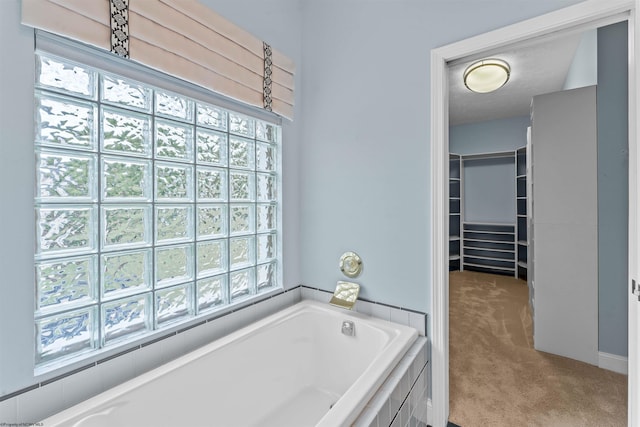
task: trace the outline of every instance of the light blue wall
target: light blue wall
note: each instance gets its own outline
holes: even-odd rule
[[[305,284],[331,290],[342,277],[337,267],[340,254],[348,249],[358,252],[364,260],[364,274],[357,280],[362,286],[362,297],[429,312],[431,294],[430,235],[430,62],[429,53],[431,49],[578,2],[574,1],[479,1],[406,0],[390,1],[342,0],[307,0],[303,7],[303,134],[301,156],[301,186],[302,276]]]
[[[575,0],[514,1],[510,0],[255,0],[201,0],[220,13],[292,57],[297,63],[295,122],[284,126],[284,225],[285,287],[302,283],[331,290],[341,277],[337,265],[340,254],[346,250],[357,250],[364,258],[363,297],[428,312],[431,292],[430,273],[430,99],[430,53],[431,49],[579,2]],[[0,395],[32,384],[32,344],[35,336],[14,331],[32,330],[33,296],[33,160],[33,32],[20,25],[20,0],[4,0],[0,9],[0,42],[4,48],[0,79],[0,213],[0,230],[3,240],[0,251],[0,370]]]
[[[599,269],[599,351],[622,356],[627,356],[627,298],[628,284],[627,280],[628,256],[628,118],[627,107],[628,98],[627,71],[627,23],[623,22],[598,29],[598,90],[597,94],[598,134],[598,225]]]
[[[596,85],[598,81],[598,64],[597,60],[598,44],[598,29],[593,29],[585,32],[582,36],[581,40],[575,53],[574,58],[567,74],[563,89],[566,90],[589,86]]]
[[[504,223],[515,223],[516,219],[515,204],[515,167],[513,158],[476,161],[465,161],[464,174],[464,199],[465,221]],[[510,118],[453,126],[449,130],[450,152],[464,155],[493,153],[513,151],[526,145],[526,134],[530,121],[528,115]]]
[[[463,221],[468,222],[515,224],[516,220],[515,158],[499,157],[501,158],[473,159],[464,161],[464,177],[463,181],[464,189],[464,212]]]
[[[20,0],[2,1],[0,9],[0,42],[4,48],[4,55],[0,69],[0,233],[2,240],[0,247],[0,354],[0,395],[32,384],[33,372],[33,351],[34,335],[23,331],[33,331],[34,295],[34,268],[33,264],[35,233],[35,220],[33,212],[35,163],[33,143],[34,113],[33,101],[34,95],[34,47],[33,31],[20,25]]]
[[[513,151],[519,148],[526,146],[527,138],[526,139],[527,127],[531,125],[529,116],[519,116],[510,118],[493,120],[482,122],[453,126],[449,130],[449,136],[450,152],[462,155],[509,151]]]

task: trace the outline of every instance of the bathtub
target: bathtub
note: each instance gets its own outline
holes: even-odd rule
[[[215,341],[182,357],[141,375],[42,421],[46,427],[63,426],[73,427],[152,426],[227,427],[270,426],[285,427],[322,426],[326,427],[347,426],[353,423],[380,386],[418,336],[415,329],[313,301],[305,300]],[[340,331],[345,319],[355,324],[355,336],[347,336]]]

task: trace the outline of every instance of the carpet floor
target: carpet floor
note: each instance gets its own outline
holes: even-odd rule
[[[533,348],[532,323],[526,282],[510,277],[465,271],[450,273],[450,322],[449,341],[450,421],[462,427],[487,426],[497,427],[502,426],[576,426],[585,427],[626,426],[627,404],[627,377],[578,361],[537,351]]]

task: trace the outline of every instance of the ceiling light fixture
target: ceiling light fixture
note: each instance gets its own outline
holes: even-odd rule
[[[510,67],[508,63],[499,59],[484,59],[471,64],[464,72],[464,84],[471,91],[479,93],[488,93],[496,90],[503,86],[509,80],[510,72]]]

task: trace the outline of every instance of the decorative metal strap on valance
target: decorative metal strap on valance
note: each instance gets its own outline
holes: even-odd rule
[[[265,42],[263,42],[264,56],[264,66],[263,89],[263,104],[265,109],[272,112],[272,98],[271,94],[272,78],[271,80],[272,72],[272,53],[271,46]]]
[[[142,64],[188,81],[242,102],[272,111],[286,118],[293,118],[295,64],[286,56],[246,31],[236,26],[196,0],[22,0],[22,20],[23,24],[108,50]]]
[[[110,8],[111,44],[111,52],[125,58],[129,58],[129,25],[128,27],[129,15],[128,10],[129,4],[129,0],[110,0]]]

